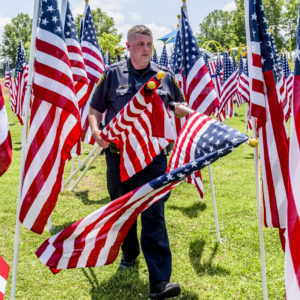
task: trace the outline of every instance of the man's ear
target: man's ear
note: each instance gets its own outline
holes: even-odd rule
[[[126,44],[127,50],[130,51],[130,44],[127,40]]]

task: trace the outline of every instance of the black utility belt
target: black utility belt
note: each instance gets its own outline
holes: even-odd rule
[[[110,152],[116,154],[120,154],[120,150],[118,149],[117,148],[115,144],[113,143],[111,143],[109,147]],[[164,148],[159,155],[168,155],[169,153],[168,149],[166,148]]]

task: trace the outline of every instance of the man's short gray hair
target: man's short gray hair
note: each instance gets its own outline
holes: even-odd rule
[[[127,34],[127,41],[129,41],[133,39],[135,34],[143,34],[151,37],[152,39],[152,32],[147,26],[143,25],[136,25],[129,30]]]

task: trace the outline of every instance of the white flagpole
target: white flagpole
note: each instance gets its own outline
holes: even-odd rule
[[[72,190],[76,187],[83,177],[89,168],[90,166],[98,156],[101,152],[104,149],[100,147],[97,147],[93,157],[89,162],[78,178],[75,182],[74,185],[71,184],[70,190]]]
[[[267,287],[266,268],[265,259],[264,242],[263,231],[262,208],[261,200],[260,177],[259,171],[258,152],[258,147],[254,151],[255,176],[256,188],[257,204],[258,222],[259,238],[260,252],[260,256],[262,276],[263,298],[264,300],[268,300]],[[252,92],[252,83],[251,79],[253,75],[253,69],[251,68],[252,64],[252,47],[250,38],[249,17],[249,0],[244,0],[245,16],[246,31],[246,35],[248,54],[249,75],[250,91],[250,100],[252,95],[251,90]],[[253,136],[256,140],[257,136],[255,118],[252,118],[252,128]]]
[[[248,128],[247,123],[248,125],[247,120],[247,114],[248,110],[247,109],[247,105],[248,105],[246,101],[245,103],[245,115],[246,129],[246,134],[247,132],[247,126]],[[245,153],[247,153],[247,146],[245,143]]]
[[[37,22],[39,6],[39,0],[34,0],[34,9],[32,26],[31,39],[30,55],[29,66],[27,87],[24,100],[24,107],[25,113],[24,124],[24,128],[22,134],[22,141],[21,162],[19,178],[19,187],[17,208],[15,230],[14,253],[13,263],[12,280],[11,295],[11,299],[14,300],[15,298],[16,287],[17,273],[18,255],[19,245],[19,236],[20,228],[19,215],[21,203],[22,181],[24,173],[25,158],[26,150],[26,141],[28,126],[29,109],[32,84],[33,74],[34,61],[35,51],[36,38],[37,28]]]

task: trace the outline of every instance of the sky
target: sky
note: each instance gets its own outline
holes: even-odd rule
[[[180,12],[180,8],[182,4],[182,0],[153,0],[149,1],[139,0],[89,0],[89,4],[92,9],[100,8],[109,16],[114,18],[116,27],[119,33],[124,34],[120,45],[125,46],[127,32],[130,27],[139,24],[143,24],[149,27],[153,31],[154,45],[159,55],[163,47],[163,43],[157,39],[162,37],[176,28],[178,21],[177,16]],[[209,13],[216,9],[220,9],[229,11],[235,8],[233,0],[186,0],[190,24],[195,34],[199,32],[199,25]],[[0,38],[3,31],[3,27],[21,12],[33,16],[33,10],[34,0],[10,0],[8,1],[1,1],[0,22]],[[83,14],[85,4],[85,0],[69,0],[69,1],[74,18],[77,14]],[[170,51],[171,45],[168,45],[168,51]]]

